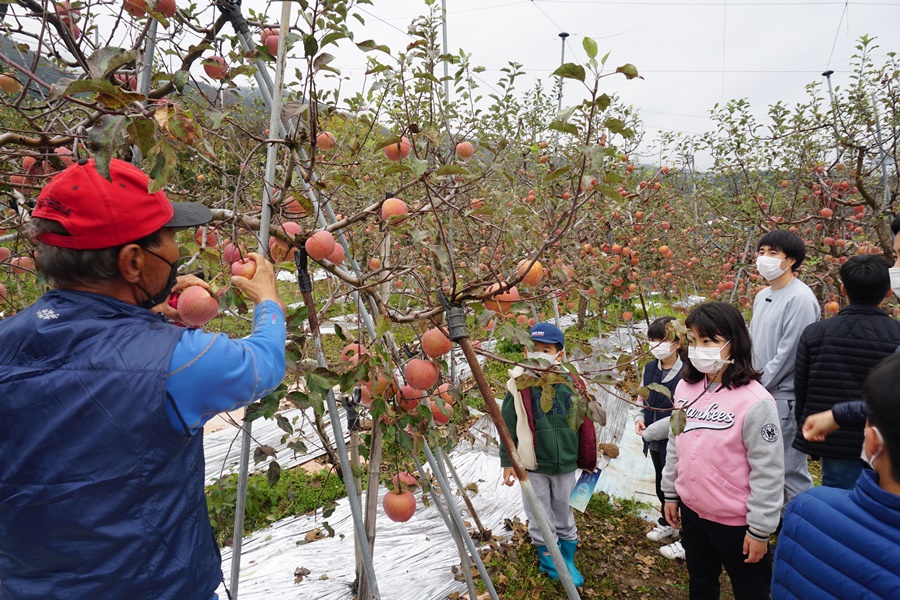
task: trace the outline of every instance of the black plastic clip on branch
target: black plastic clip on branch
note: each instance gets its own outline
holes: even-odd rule
[[[463,338],[469,337],[469,335],[466,323],[465,310],[463,306],[452,304],[443,291],[438,292],[440,302],[446,311],[447,324],[449,332],[449,339],[452,341],[457,341]]]
[[[296,249],[294,257],[295,264],[297,268],[297,277],[299,289],[301,293],[311,293],[313,290],[312,280],[308,271],[308,256],[304,246],[302,246]]]

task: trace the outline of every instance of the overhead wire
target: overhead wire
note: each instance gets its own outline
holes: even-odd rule
[[[837,27],[835,36],[826,66],[826,71],[829,69],[835,48],[839,37],[841,25],[842,25],[844,18],[848,11],[849,4],[849,0],[846,0],[844,4],[844,8],[841,14],[841,16]]]

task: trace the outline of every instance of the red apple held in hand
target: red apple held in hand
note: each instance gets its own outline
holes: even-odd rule
[[[438,367],[433,363],[429,361],[421,359],[413,359],[407,363],[404,372],[405,378],[409,386],[417,390],[427,390],[434,386],[437,382],[439,374]]]
[[[223,57],[215,55],[202,62],[205,73],[212,79],[217,80],[221,80],[226,78],[228,70],[227,63]]]
[[[334,147],[336,142],[335,137],[331,132],[323,131],[317,135],[316,140],[316,146],[320,149],[325,151],[330,150]]]
[[[471,158],[474,154],[474,147],[472,143],[467,141],[462,141],[464,142],[459,142],[456,146],[456,153],[459,158],[463,159],[467,159]]]
[[[449,352],[452,348],[452,343],[439,328],[432,328],[422,336],[421,344],[423,352],[430,358],[438,358]]]
[[[183,323],[193,326],[200,326],[205,324],[215,317],[218,312],[218,301],[207,289],[199,285],[195,285],[182,290],[177,300],[177,308],[180,319]]]
[[[408,157],[411,151],[411,146],[408,139],[404,136],[397,142],[384,147],[385,154],[390,161],[398,161]]]
[[[305,247],[308,255],[315,260],[321,260],[325,259],[334,252],[335,242],[333,235],[327,231],[323,230],[317,232],[308,238],[305,243]]]
[[[178,306],[178,299],[180,295],[180,292],[170,294],[167,300],[167,304],[171,309],[177,310]]]
[[[233,276],[239,276],[248,279],[252,279],[254,276],[257,268],[255,262],[252,258],[246,257],[233,262],[231,266],[231,271]]]
[[[409,490],[399,491],[390,490],[384,496],[382,504],[386,516],[394,522],[407,522],[413,515],[416,508],[416,501],[414,496]]]

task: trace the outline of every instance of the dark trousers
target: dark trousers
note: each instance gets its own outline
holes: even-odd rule
[[[743,544],[747,527],[724,525],[700,518],[696,513],[682,503],[679,503],[682,522],[682,542],[686,555],[686,563],[689,575],[690,600],[718,600],[720,596],[720,576],[723,565],[731,580],[735,600],[766,600],[770,598],[770,584],[772,576],[772,552],[767,552],[759,563],[744,563]]]
[[[657,522],[662,525],[667,525],[664,514],[664,510],[665,498],[661,486],[662,475],[666,460],[666,450],[665,441],[661,445],[661,450],[649,450],[650,457],[655,471],[655,490],[661,506],[661,516]]]

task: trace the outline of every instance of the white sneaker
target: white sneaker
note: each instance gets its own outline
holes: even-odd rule
[[[675,542],[660,548],[660,553],[665,557],[671,559],[680,559],[684,560],[686,555],[683,547],[681,541],[677,541]]]
[[[647,539],[655,542],[659,542],[663,540],[674,536],[678,534],[678,530],[668,525],[663,525],[659,524],[646,534]]]

